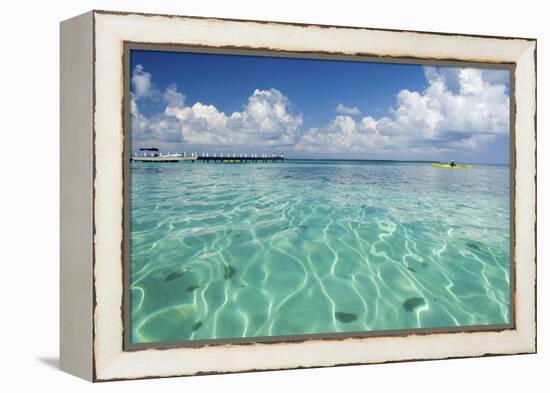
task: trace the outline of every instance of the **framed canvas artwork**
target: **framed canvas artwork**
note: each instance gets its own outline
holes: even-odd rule
[[[93,11],[61,23],[61,369],[94,381],[496,355],[536,352],[536,197],[536,40],[348,27]]]

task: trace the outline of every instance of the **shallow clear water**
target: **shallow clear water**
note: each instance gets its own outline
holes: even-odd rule
[[[472,169],[433,169],[429,163],[413,163],[354,161],[289,161],[282,164],[131,163],[131,328],[133,343],[264,336],[501,324],[509,323],[509,168],[505,166],[477,166]]]

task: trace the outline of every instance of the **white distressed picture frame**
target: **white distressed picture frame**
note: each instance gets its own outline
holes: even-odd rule
[[[61,23],[61,369],[91,381],[98,381],[327,366],[528,353],[536,351],[536,39],[474,36],[266,22],[93,11]],[[343,56],[374,56],[382,59],[401,59],[506,63],[514,65],[514,161],[510,195],[514,197],[512,214],[513,224],[514,321],[512,328],[496,331],[473,331],[307,340],[296,342],[210,345],[161,349],[124,350],[123,296],[124,292],[123,258],[124,164],[124,49],[127,42],[139,43],[289,52],[307,55],[319,53]]]

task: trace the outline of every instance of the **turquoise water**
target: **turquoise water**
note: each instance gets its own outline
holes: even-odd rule
[[[505,166],[477,166],[472,169],[432,169],[431,164],[365,161],[289,161],[282,164],[131,163],[131,339],[133,343],[403,329],[449,327],[508,323],[510,319],[509,300],[509,168]]]

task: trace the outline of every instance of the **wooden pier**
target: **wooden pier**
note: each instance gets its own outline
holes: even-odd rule
[[[135,162],[151,162],[166,163],[189,162],[193,163],[197,162],[208,163],[271,163],[284,162],[285,158],[283,154],[254,154],[232,153],[221,154],[221,153],[212,154],[204,153],[201,154],[193,153],[189,156],[182,154],[169,154],[156,153],[150,154],[139,155],[135,154],[130,157],[130,161]]]
[[[129,161],[138,162],[181,162],[188,161],[193,162],[197,160],[197,157],[192,156],[188,157],[183,156],[165,155],[156,155],[152,156],[132,156]]]
[[[209,163],[211,162],[216,163],[269,163],[284,162],[284,155],[254,155],[250,156],[238,155],[217,156],[205,155],[203,156],[198,156],[197,161]]]

